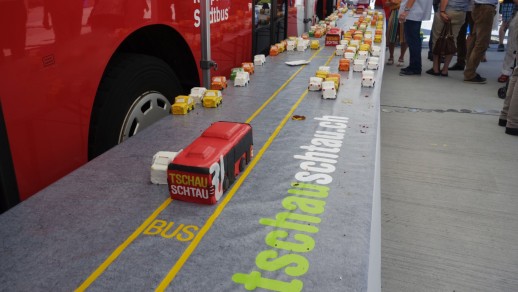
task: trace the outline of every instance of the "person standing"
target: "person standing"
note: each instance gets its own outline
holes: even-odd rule
[[[513,13],[515,4],[513,0],[502,0],[504,1],[500,4],[500,8],[502,16],[502,21],[499,30],[499,44],[497,50],[498,51],[502,52],[506,49],[503,43],[507,29],[509,28],[509,24],[512,18]]]
[[[489,46],[493,21],[493,19],[496,14],[496,6],[499,0],[475,0],[472,12],[472,17],[474,22],[474,26],[471,32],[471,40],[468,44],[466,61],[467,60],[466,66],[464,72],[464,82],[474,84],[486,84],[486,78],[481,77],[476,71],[485,54],[486,51]]]
[[[440,4],[440,13],[436,14],[435,15],[432,27],[433,42],[436,43],[444,27],[448,22],[451,26],[451,30],[456,43],[459,30],[464,23],[466,18],[466,11],[469,4],[469,0],[442,0]],[[453,56],[453,54],[443,56],[435,54],[433,56],[433,67],[425,73],[436,76],[448,76],[448,67]],[[442,70],[440,67],[440,58],[444,56],[444,64]]]
[[[459,33],[457,37],[457,62],[453,66],[448,68],[451,71],[464,71],[466,63],[467,45],[466,46],[467,40],[467,35],[466,37],[468,26],[472,31],[473,27],[473,20],[471,15],[474,4],[473,0],[470,0],[467,6],[466,11],[466,16],[464,24],[460,27]]]
[[[420,35],[422,21],[431,19],[432,1],[428,0],[403,0],[401,3],[399,13],[399,22],[404,24],[404,34],[410,55],[410,61],[408,67],[401,69],[400,74],[401,76],[410,75],[421,75],[422,67],[421,53],[422,45]]]
[[[514,0],[515,5],[514,7],[514,11],[509,22],[508,28],[509,34],[507,45],[507,50],[503,62],[502,68],[501,75],[498,79],[498,82],[503,83],[507,82],[513,70],[512,68],[514,67],[515,52],[518,48],[518,40],[511,36],[515,35],[515,32],[518,28],[518,17],[516,17],[516,13],[518,6],[518,0]]]
[[[400,54],[397,65],[398,67],[402,67],[404,64],[404,56],[407,49],[407,45],[404,36],[404,24],[399,22],[399,16],[400,0],[386,0],[385,5],[391,8],[390,15],[388,20],[388,24],[386,32],[387,36],[386,40],[389,51],[389,57],[386,65],[390,65],[394,64],[394,52],[396,43],[400,42]]]

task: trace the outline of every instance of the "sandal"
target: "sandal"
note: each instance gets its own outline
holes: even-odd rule
[[[394,59],[393,58],[389,58],[386,64],[389,65],[393,65],[394,63]]]
[[[506,83],[508,81],[509,77],[510,76],[506,75],[502,74],[498,79],[498,82],[501,83]]]
[[[397,65],[395,66],[400,67],[404,66],[404,59],[403,58],[399,58],[398,61]]]

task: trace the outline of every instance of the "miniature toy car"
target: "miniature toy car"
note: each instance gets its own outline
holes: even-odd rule
[[[348,51],[347,50],[344,54],[344,58],[349,60],[353,60],[355,57],[355,53]]]
[[[175,101],[173,105],[171,106],[171,110],[172,114],[177,115],[184,115],[194,109],[194,100],[192,97],[184,95],[180,95],[176,97],[175,96]]]
[[[176,156],[180,152],[159,151],[153,156],[151,170],[150,175],[150,179],[153,184],[167,184],[167,169],[169,164]]]
[[[289,40],[288,42],[287,40],[287,47],[286,45],[287,51],[294,51],[296,46],[296,42],[294,41]]]
[[[341,75],[338,73],[330,73],[326,79],[325,81],[331,81],[331,80],[335,81],[335,86],[338,91],[339,88],[341,79]]]
[[[336,45],[335,55],[339,56],[343,55],[345,50],[345,46],[343,45]]]
[[[359,51],[357,54],[357,59],[366,60],[368,57],[368,51]]]
[[[365,60],[361,59],[356,59],[354,60],[353,71],[356,72],[360,72],[364,70],[365,66]]]
[[[244,72],[244,69],[241,67],[231,68],[230,80],[235,80],[235,79],[237,72]]]
[[[322,78],[323,79],[327,78],[327,77],[329,73],[329,71],[321,70],[317,70],[315,76],[318,77]]]
[[[379,46],[372,46],[371,49],[371,55],[374,56],[379,57],[381,53],[381,47]]]
[[[367,69],[372,70],[378,70],[379,66],[379,58],[377,57],[370,57],[368,60],[367,65]]]
[[[323,78],[319,77],[310,77],[310,79],[308,89],[310,91],[320,91],[322,87]]]
[[[193,98],[194,102],[199,104],[201,101],[204,95],[207,90],[205,87],[193,87],[190,92],[189,96],[192,98]]]
[[[222,95],[221,91],[217,90],[207,90],[203,98],[202,103],[203,107],[215,108],[219,106],[222,102]]]
[[[362,74],[362,87],[374,87],[375,83],[374,78],[374,72],[370,70],[364,70]]]
[[[375,35],[374,39],[374,43],[381,43],[382,40],[382,36],[380,35]]]
[[[339,60],[339,66],[338,70],[341,71],[349,71],[350,69],[350,60],[344,58]]]
[[[272,56],[277,56],[279,53],[279,49],[276,45],[272,45],[270,48],[269,55]]]
[[[212,80],[211,85],[211,90],[222,90],[226,88],[227,88],[227,81],[225,76],[215,76],[210,80]]]
[[[243,65],[242,66],[245,72],[247,72],[251,75],[254,74],[254,64],[250,62],[245,62],[241,64]]]
[[[317,40],[311,40],[310,44],[310,48],[313,49],[319,49],[320,45],[320,42]]]
[[[243,171],[252,158],[253,154],[253,145],[252,128],[248,123],[220,122],[214,123],[189,145],[183,151],[179,152],[168,166],[167,177],[169,192],[172,199],[205,204],[216,204],[223,194]]]
[[[307,33],[302,33],[301,37],[304,39],[309,39],[309,34]]]
[[[336,93],[335,82],[333,81],[326,81],[322,82],[322,98],[325,99],[336,99]]]
[[[234,86],[247,86],[249,82],[250,78],[248,77],[250,76],[248,72],[238,72],[234,81]]]
[[[257,66],[262,66],[265,62],[266,59],[264,54],[259,54],[254,56],[254,65]]]

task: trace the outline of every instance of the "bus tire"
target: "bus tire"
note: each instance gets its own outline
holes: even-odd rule
[[[176,75],[167,63],[156,57],[146,55],[123,53],[113,57],[104,73],[99,86],[91,115],[88,146],[88,159],[92,159],[134,135],[153,123],[170,114],[170,109],[174,98],[182,92],[181,85]]]
[[[245,158],[241,158],[240,161],[239,165],[239,169],[240,173],[244,170],[246,163]]]

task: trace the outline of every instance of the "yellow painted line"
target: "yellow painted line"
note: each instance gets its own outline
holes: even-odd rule
[[[237,191],[243,182],[250,173],[257,163],[262,157],[264,153],[269,147],[298,107],[309,91],[306,89],[289,111],[263,146],[259,151],[250,164],[240,176],[228,193],[222,201],[218,205],[214,212],[208,219],[196,236],[186,249],[182,255],[156,289],[155,291],[165,291],[174,278],[197,247],[201,240],[209,230]],[[334,54],[326,60],[328,61],[324,64],[328,65],[334,56]]]
[[[303,65],[282,85],[271,95],[269,99],[262,104],[246,121],[246,123],[249,123],[263,110],[280,92],[281,91],[294,79],[306,65]],[[314,53],[310,58],[309,61],[316,57],[319,52],[324,48],[322,47]]]
[[[170,197],[162,203],[160,207],[159,207],[139,226],[137,230],[132,234],[120,245],[117,248],[92,274],[74,291],[84,291],[105,271],[118,257],[143,231],[151,222],[155,220],[158,215],[173,201]]]
[[[269,138],[251,162],[222,201],[218,205],[214,212],[208,219],[196,236],[186,249],[182,255],[163,280],[156,289],[156,291],[164,291],[168,286],[185,263],[206,233],[211,227],[214,222],[219,216],[228,203],[232,198],[243,182],[260,159],[292,115],[295,110],[307,94],[308,90],[306,89],[303,93]]]
[[[138,228],[133,234],[129,237],[99,266],[75,291],[85,291],[120,255],[143,231],[173,200],[169,197],[165,202],[152,213]],[[248,118],[246,122],[249,123],[277,96],[279,92],[287,86],[300,72],[306,65],[303,65],[282,85],[270,97],[261,107]],[[323,46],[312,55],[309,60],[311,61],[323,48]],[[234,190],[235,186],[242,183],[238,180],[231,191]],[[250,167],[248,167],[243,174],[247,172]],[[255,165],[254,160],[250,163]],[[241,176],[245,178],[245,175]]]

